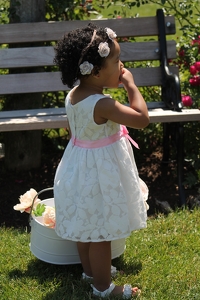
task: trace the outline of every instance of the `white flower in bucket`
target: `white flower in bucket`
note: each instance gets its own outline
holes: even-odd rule
[[[30,213],[32,204],[34,198],[37,194],[36,190],[32,188],[24,194],[19,197],[19,199],[20,203],[14,206],[14,210],[20,211],[22,214],[25,210],[25,212]],[[41,200],[36,198],[36,200],[34,202],[33,208],[34,210],[37,206],[41,201]]]

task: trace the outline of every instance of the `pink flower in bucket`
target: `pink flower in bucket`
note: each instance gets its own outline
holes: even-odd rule
[[[139,179],[140,186],[144,201],[146,209],[148,210],[149,209],[149,205],[147,204],[148,194],[149,196],[149,191],[147,186],[144,181],[140,178]]]
[[[14,206],[14,210],[20,211],[22,214],[25,210],[25,212],[30,213],[31,208],[32,204],[34,198],[37,194],[36,190],[35,190],[32,188],[24,194],[19,197],[19,199],[20,203]],[[41,202],[41,200],[36,198],[34,202],[33,209]]]
[[[48,227],[53,228],[55,227],[55,209],[54,207],[46,206],[45,211],[43,214],[43,219],[44,225]]]

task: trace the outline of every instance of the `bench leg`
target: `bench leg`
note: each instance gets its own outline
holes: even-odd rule
[[[184,127],[182,123],[163,123],[163,154],[162,163],[164,164],[168,164],[169,160],[170,148],[170,142],[174,142],[176,149],[177,172],[178,185],[180,204],[182,206],[186,204],[185,193],[184,187],[183,184],[183,176],[184,170],[183,166],[184,160]]]
[[[168,164],[169,162],[170,143],[170,138],[169,140],[170,134],[170,124],[168,123],[163,123],[163,152],[162,163],[164,164]]]
[[[183,182],[184,166],[183,168],[184,160],[184,127],[183,123],[176,123],[176,139],[177,157],[177,167],[178,183],[180,202],[181,206],[187,205],[186,204],[185,191],[184,189]]]

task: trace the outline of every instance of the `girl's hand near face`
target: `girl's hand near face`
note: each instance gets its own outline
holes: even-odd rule
[[[127,90],[128,86],[131,84],[135,84],[134,81],[133,76],[131,72],[125,68],[123,68],[121,72],[120,78],[119,78],[121,83],[123,84],[125,89]]]

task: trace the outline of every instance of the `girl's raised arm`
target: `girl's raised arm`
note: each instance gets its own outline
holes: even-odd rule
[[[104,98],[99,101],[98,102],[95,108],[94,118],[98,125],[99,124],[104,123],[108,120],[130,127],[139,129],[146,127],[149,123],[149,118],[147,106],[140,92],[134,82],[133,76],[127,69],[123,69],[123,73],[120,78],[121,81],[128,94],[128,96],[130,107],[122,104],[110,98]]]

